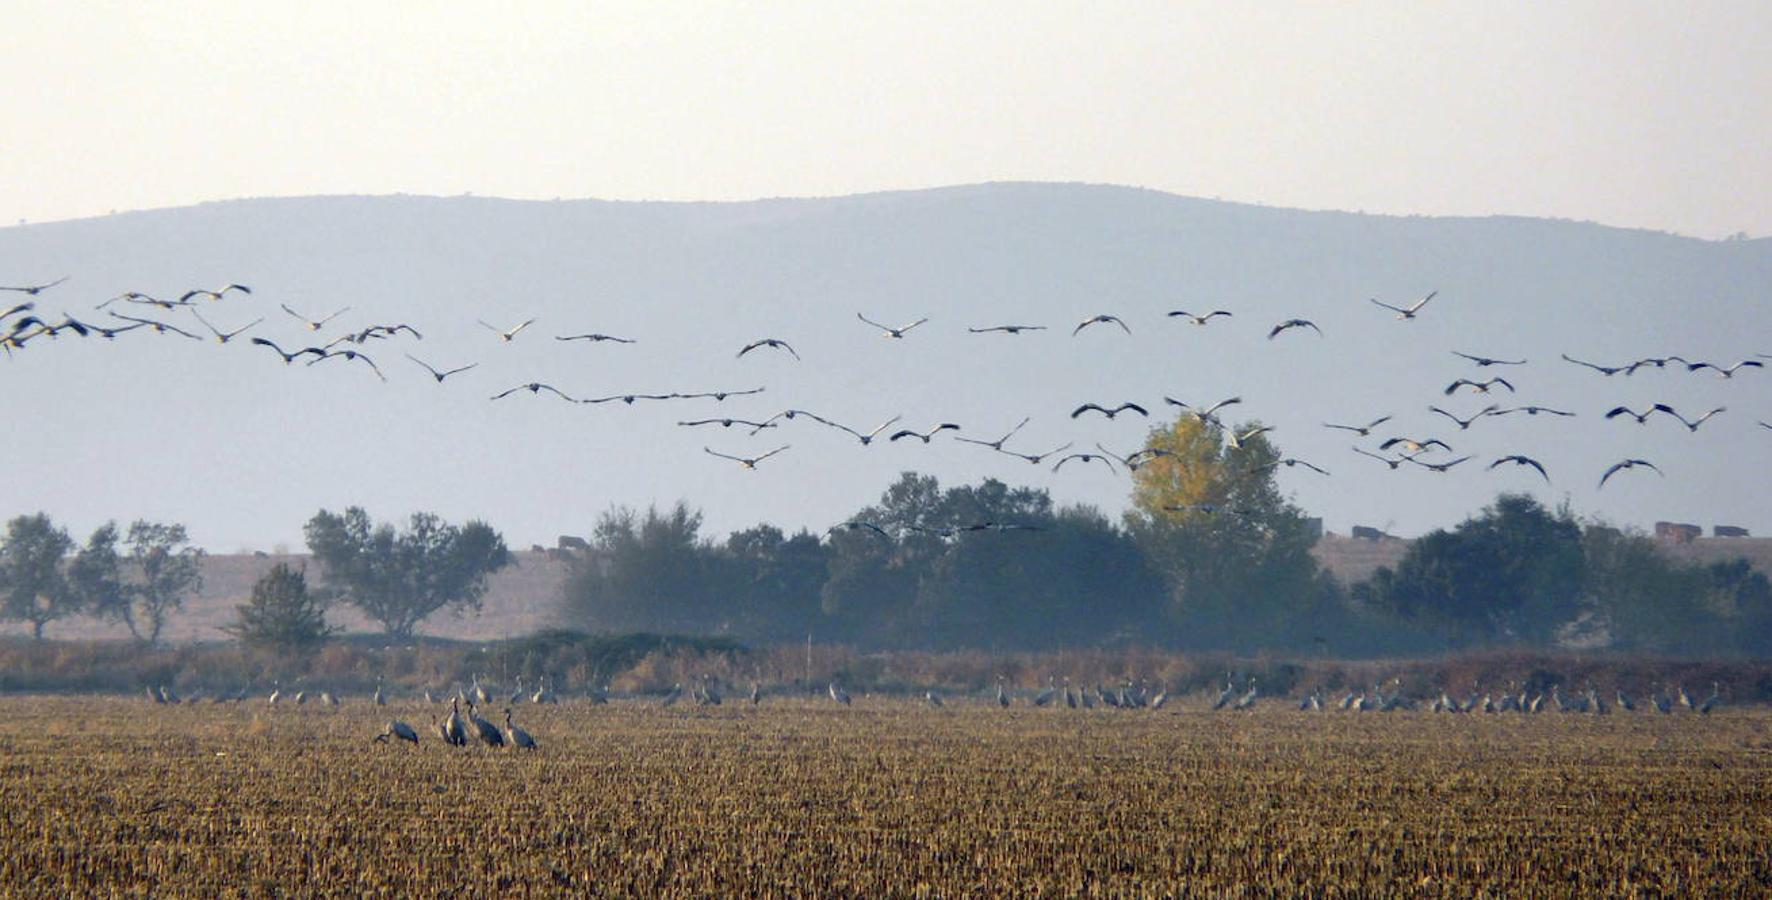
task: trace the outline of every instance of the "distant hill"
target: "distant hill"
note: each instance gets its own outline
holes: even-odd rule
[[[1284,470],[1281,483],[1335,531],[1363,522],[1407,535],[1454,523],[1508,488],[1627,525],[1663,519],[1731,523],[1772,532],[1763,475],[1772,445],[1772,374],[1749,371],[1730,380],[1664,369],[1608,378],[1557,359],[1561,353],[1612,365],[1667,352],[1728,362],[1771,350],[1772,240],[1716,242],[1574,222],[1516,218],[1405,218],[1253,207],[1119,187],[1066,184],[988,184],[836,198],[722,203],[529,202],[465,197],[327,197],[248,200],[0,229],[0,284],[72,277],[39,298],[41,313],[98,317],[92,306],[126,289],[165,295],[240,280],[255,291],[201,307],[223,329],[267,317],[254,334],[294,346],[374,323],[411,322],[425,338],[367,346],[389,383],[354,362],[289,366],[242,338],[226,346],[135,333],[107,341],[43,340],[5,362],[11,475],[0,492],[0,514],[45,510],[83,532],[107,518],[184,520],[212,551],[300,544],[299,527],[317,508],[361,504],[383,519],[422,509],[492,521],[518,545],[588,530],[608,505],[687,500],[705,509],[713,533],[764,521],[822,530],[876,497],[900,470],[919,469],[953,482],[992,477],[1050,488],[1058,499],[1120,510],[1129,485],[1098,467],[1056,472],[951,440],[861,446],[851,437],[802,419],[749,438],[739,429],[677,427],[678,420],[807,409],[862,430],[900,414],[907,428],[952,421],[989,438],[1032,416],[1011,447],[1134,450],[1149,423],[1068,418],[1080,402],[1136,400],[1164,417],[1166,395],[1195,403],[1242,395],[1237,417],[1274,423],[1279,446],[1334,473]],[[1439,436],[1475,459],[1443,476],[1409,467],[1397,472],[1350,452],[1350,435],[1321,426],[1395,414],[1382,435]],[[768,388],[760,397],[577,406],[525,393],[491,404],[492,393],[535,379],[581,396]],[[1488,402],[1566,407],[1580,418],[1486,418],[1466,433],[1426,409],[1431,403],[1465,415]],[[1696,435],[1659,415],[1643,426],[1600,419],[1606,408],[1659,402],[1689,412],[1728,407]],[[1440,390],[1456,377],[1498,374],[1516,384],[1518,395],[1447,398]],[[1599,472],[1626,455],[1654,460],[1667,475],[1628,471],[1598,492]],[[1520,452],[1543,460],[1553,484],[1524,469],[1482,470],[1497,455]],[[1416,322],[1397,322],[1367,298],[1402,304],[1439,291]],[[787,443],[793,448],[750,472],[702,451],[755,454]],[[766,336],[790,341],[804,361],[775,351],[734,358],[742,344]],[[931,319],[901,341],[858,323],[857,312],[890,324]],[[1204,329],[1164,316],[1175,308],[1233,310]],[[442,366],[480,364],[439,386],[402,353]],[[1453,349],[1532,362],[1480,370],[1450,355]],[[553,336],[594,331],[637,339],[634,345],[555,342]],[[1265,335],[1276,321],[1311,317],[1326,334]],[[278,306],[316,316],[351,309],[315,335]],[[1069,333],[1096,312],[1125,318],[1133,335],[1108,326]],[[507,327],[533,317],[537,323],[507,345],[475,320]],[[966,331],[1007,322],[1049,326],[1017,337]],[[186,311],[168,320],[201,329]]]

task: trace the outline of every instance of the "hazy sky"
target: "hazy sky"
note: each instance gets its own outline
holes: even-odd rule
[[[834,194],[992,180],[1103,181],[1276,205],[1398,213],[1546,215],[1714,236],[1772,234],[1772,3],[1503,3],[1237,4],[530,2],[489,17],[486,4],[391,3],[242,4],[226,0],[175,4],[7,2],[0,38],[0,221],[57,219],[242,196],[394,192],[637,199],[719,199]]]

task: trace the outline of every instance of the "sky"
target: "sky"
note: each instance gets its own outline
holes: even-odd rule
[[[56,220],[241,197],[353,193],[692,200],[831,195],[1001,180],[1107,182],[1275,206],[1429,215],[1513,214],[1586,220],[1713,238],[1772,231],[1772,3],[1751,2],[1367,3],[889,3],[527,2],[493,16],[474,3],[153,4],[13,1],[0,31],[0,222]]]

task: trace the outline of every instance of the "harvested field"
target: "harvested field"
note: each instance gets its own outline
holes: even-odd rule
[[[1293,712],[1276,700],[1247,713],[1208,713],[1197,695],[1161,711],[1059,710],[953,701],[943,710],[886,698],[858,698],[853,709],[800,698],[662,710],[655,701],[516,707],[517,722],[541,741],[536,753],[443,745],[431,725],[448,708],[409,702],[268,707],[264,702],[157,706],[140,699],[0,698],[0,738],[5,764],[0,893],[77,896],[126,891],[171,894],[462,894],[935,896],[1148,895],[1269,889],[1331,894],[1766,894],[1772,882],[1772,713],[1727,707],[1713,716]],[[421,745],[371,743],[390,716],[419,727]]]

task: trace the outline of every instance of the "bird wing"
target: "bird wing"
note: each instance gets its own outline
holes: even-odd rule
[[[508,389],[492,396],[490,399],[495,400],[501,399],[520,390],[526,389],[529,385],[520,385]],[[590,401],[594,403],[599,401]]]
[[[753,465],[758,462],[771,457],[791,447],[791,445],[783,445],[760,456],[751,461]]]
[[[1106,414],[1106,409],[1092,402],[1086,403],[1076,408],[1069,416],[1074,419],[1078,417],[1083,413],[1090,410],[1094,410]]]
[[[1130,336],[1131,332],[1129,328],[1119,317],[1109,316],[1106,321],[1111,321],[1117,324]]]
[[[1202,417],[1209,416],[1218,410],[1228,406],[1243,403],[1241,396],[1231,397],[1214,404],[1201,413]]]
[[[1125,402],[1115,409],[1116,412],[1125,411],[1129,410],[1148,417],[1148,412],[1144,407],[1132,402]]]
[[[1515,393],[1515,388],[1511,383],[1504,378],[1497,377],[1490,380],[1489,384],[1491,385],[1498,384],[1508,389],[1510,393]]]
[[[906,332],[930,320],[927,316],[916,321],[897,329],[898,333]]]
[[[373,360],[365,354],[352,352],[348,355],[348,359],[356,360],[360,360],[370,366],[380,379],[385,382],[387,379]]]
[[[709,454],[720,458],[743,463],[748,461],[742,458],[721,453],[714,451],[704,446],[704,451]]]
[[[1369,301],[1386,309],[1401,313],[1409,312],[1409,310],[1380,301],[1375,298],[1369,298]]]
[[[1422,299],[1409,307],[1407,311],[1412,313],[1418,311],[1422,308],[1437,295],[1437,290],[1431,292]]]

